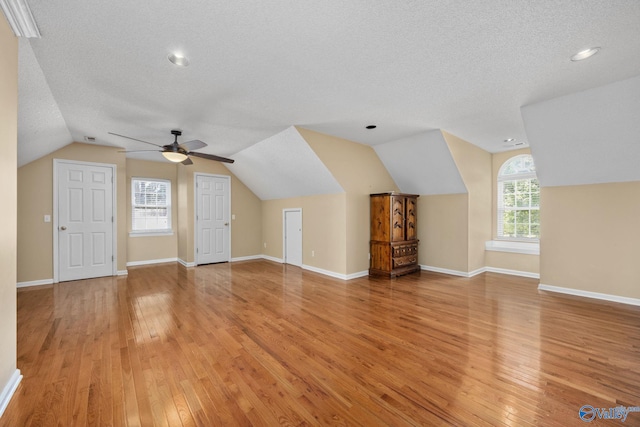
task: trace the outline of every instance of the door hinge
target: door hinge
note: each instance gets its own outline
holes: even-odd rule
[[[112,254],[112,262],[115,261],[115,258]]]
[[[196,253],[199,253],[199,249],[197,247],[196,249]]]
[[[114,222],[114,218],[112,215],[111,221],[112,219],[112,224]]]

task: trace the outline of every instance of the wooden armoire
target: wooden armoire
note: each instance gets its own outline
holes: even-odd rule
[[[370,215],[371,219],[370,230],[370,275],[392,277],[415,272],[421,270],[418,261],[417,216],[417,201],[418,195],[405,194],[392,192],[392,193],[370,194]]]

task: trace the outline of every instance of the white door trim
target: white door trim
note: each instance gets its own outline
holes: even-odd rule
[[[232,199],[231,194],[231,175],[211,174],[196,172],[195,171],[193,184],[194,192],[193,215],[194,223],[194,245],[193,249],[194,257],[194,266],[198,266],[198,248],[199,238],[197,226],[198,199],[197,178],[200,176],[205,177],[222,178],[228,180],[229,199],[228,202],[228,212],[229,224],[228,243],[229,253],[227,262],[231,262],[231,255],[232,251],[231,244],[232,223],[231,204]]]
[[[282,231],[283,245],[282,247],[283,251],[282,258],[284,263],[287,264],[287,255],[286,250],[287,246],[286,237],[286,213],[291,212],[300,212],[301,223],[303,223],[302,214],[302,208],[288,208],[283,210],[283,227]],[[303,249],[301,245],[301,267],[303,264]]]
[[[52,221],[53,243],[53,283],[59,283],[59,279],[58,226],[58,168],[60,164],[66,164],[105,167],[112,169],[112,175],[113,179],[112,186],[112,214],[113,218],[112,227],[113,262],[112,269],[112,275],[116,276],[118,272],[117,267],[118,262],[117,249],[117,173],[117,165],[112,164],[89,162],[53,158],[53,204]]]

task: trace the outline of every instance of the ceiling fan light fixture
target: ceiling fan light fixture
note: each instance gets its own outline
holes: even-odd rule
[[[175,65],[181,67],[186,67],[188,66],[190,62],[189,62],[188,58],[181,54],[177,53],[170,53],[168,56],[168,60]]]
[[[162,154],[166,159],[170,161],[175,163],[179,163],[187,159],[187,155],[183,153],[175,151],[163,151]]]

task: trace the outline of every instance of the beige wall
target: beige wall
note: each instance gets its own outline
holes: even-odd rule
[[[485,258],[486,266],[499,269],[511,270],[521,272],[537,274],[539,275],[540,271],[540,256],[538,255],[512,253],[493,251],[486,251]]]
[[[469,272],[485,267],[485,242],[491,240],[492,190],[492,181],[491,177],[492,165],[491,154],[457,137],[446,132],[442,132],[447,143],[467,189],[468,195],[468,266],[464,271]]]
[[[253,256],[262,254],[262,201],[241,181],[231,174],[232,214],[236,216],[232,221],[232,237],[231,241],[233,258]]]
[[[423,195],[418,198],[418,237],[420,241],[419,252],[419,264],[428,266],[464,272],[468,272],[468,194],[453,194],[451,195]]]
[[[169,180],[171,184],[171,214],[173,235],[161,236],[128,236],[127,256],[127,262],[133,262],[177,258],[178,248],[178,211],[177,166],[169,162],[160,162],[126,159],[126,191],[126,201],[127,231],[130,232],[132,227],[131,184],[131,178],[151,178]]]
[[[18,282],[26,282],[53,279],[53,217],[57,213],[53,212],[53,159],[61,159],[110,164],[115,164],[117,169],[116,175],[117,255],[117,270],[126,270],[128,230],[127,221],[126,157],[115,148],[81,143],[73,143],[37,160],[18,168],[18,253],[17,268]],[[44,215],[51,215],[52,221],[46,224],[43,220]]]
[[[368,270],[369,266],[368,256],[369,252],[370,216],[369,210],[370,204],[369,194],[386,192],[399,190],[397,186],[372,147],[302,128],[296,128],[346,192],[345,204],[346,228],[346,274],[352,274]]]
[[[194,215],[194,173],[202,173],[216,175],[225,175],[231,177],[231,213],[236,217],[231,223],[231,258],[261,255],[261,247],[262,225],[262,204],[259,198],[254,194],[221,163],[192,157],[193,165],[188,166],[178,165],[177,177],[178,181],[178,198],[179,202],[178,215],[179,220],[178,251],[178,258],[187,263],[195,262],[194,243],[195,239],[194,228],[195,224]]]
[[[640,299],[640,182],[628,182],[577,186],[545,187],[541,190],[541,248],[540,266],[541,284]]]
[[[53,215],[53,190],[51,184],[54,158],[102,163],[117,164],[117,182],[118,270],[125,270],[127,262],[144,261],[177,257],[187,262],[194,262],[194,188],[193,181],[194,173],[198,172],[231,176],[231,192],[232,212],[236,218],[232,223],[231,257],[261,255],[261,201],[221,163],[193,158],[194,165],[188,167],[164,162],[155,162],[127,159],[117,148],[78,143],[73,143],[49,155],[28,164],[18,169],[18,211],[20,215],[18,223],[18,283],[53,279],[53,223],[43,223],[43,215]],[[174,236],[129,237],[131,222],[130,197],[130,180],[132,176],[168,179],[172,181],[172,224],[174,228]]]
[[[346,231],[346,193],[331,195],[322,195],[262,201],[263,254],[279,259],[283,259],[283,209],[302,208],[303,238],[303,264],[339,274],[347,274]]]
[[[16,355],[17,351],[16,336],[16,263],[17,251],[16,247],[17,211],[17,140],[18,42],[3,16],[0,20],[0,44],[3,58],[0,62],[0,149],[2,153],[0,160],[0,199],[4,203],[0,212],[0,269],[0,358],[0,389],[4,389],[16,371]]]
[[[188,195],[189,189],[188,176],[187,178],[188,171],[186,167],[177,166],[178,216],[178,258],[186,263],[189,258],[189,250],[188,248],[193,246],[194,237],[188,235],[189,226],[189,222],[194,220],[188,218],[193,217],[193,211],[189,215],[189,199]],[[193,250],[190,255],[193,257]],[[190,228],[193,229],[193,224]],[[191,178],[193,181],[193,174]],[[193,262],[193,259],[189,262]]]

